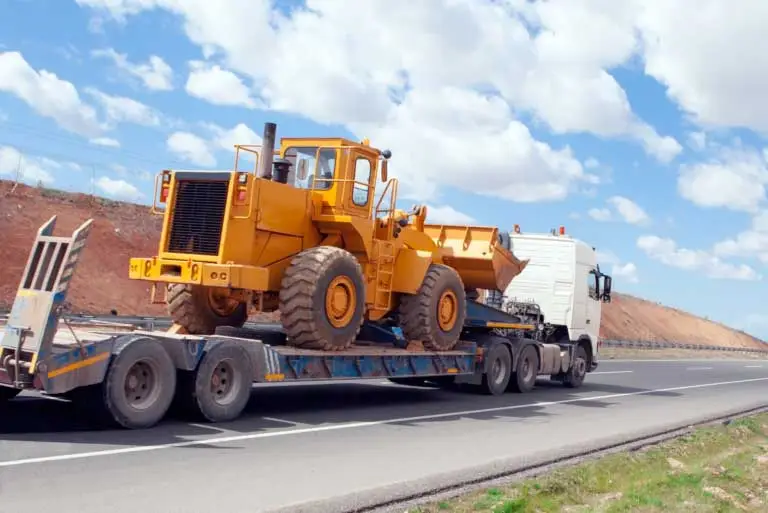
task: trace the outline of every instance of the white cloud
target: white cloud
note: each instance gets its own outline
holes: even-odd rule
[[[609,273],[613,278],[617,278],[621,281],[625,281],[631,283],[638,283],[639,281],[638,271],[636,265],[632,262],[622,263],[621,259],[613,252],[608,250],[596,250],[596,256],[598,264],[609,266],[611,266],[611,272]]]
[[[106,137],[99,137],[90,140],[91,143],[97,145],[102,146],[119,148],[121,146],[119,141],[115,139]]]
[[[637,238],[637,247],[646,253],[649,257],[666,265],[689,271],[698,271],[711,278],[720,279],[747,280],[759,280],[763,277],[747,264],[734,265],[723,261],[718,257],[703,250],[694,250],[683,248],[678,248],[677,244],[672,239],[649,235]]]
[[[698,132],[692,132],[688,134],[688,143],[691,148],[697,151],[701,151],[705,149],[707,145],[707,136],[705,132],[700,131]]]
[[[612,219],[612,215],[610,209],[606,208],[591,208],[587,213],[592,219],[603,222],[605,221],[609,221]]]
[[[681,165],[678,181],[678,192],[684,198],[702,207],[719,207],[737,211],[756,212],[760,205],[766,199],[766,191],[765,187],[768,182],[768,170],[765,157],[762,152],[736,145],[731,148],[719,148],[716,155],[705,162]]]
[[[253,145],[262,145],[262,137],[259,135],[242,122],[230,129],[226,129],[214,124],[207,124],[206,127],[213,136],[212,144],[213,146],[212,150],[224,150],[234,154],[234,144]]]
[[[617,264],[613,265],[611,272],[611,276],[620,280],[626,281],[630,283],[638,283],[639,279],[636,266],[633,262],[628,262],[624,264]]]
[[[109,95],[94,88],[88,88],[84,91],[94,97],[101,105],[105,112],[107,119],[113,123],[128,122],[148,126],[154,126],[159,125],[160,121],[159,115],[150,107],[138,101],[125,97]]]
[[[113,61],[117,68],[126,73],[141,80],[145,87],[151,90],[160,91],[168,91],[173,89],[172,79],[173,77],[173,70],[162,58],[155,55],[151,55],[146,63],[133,63],[128,60],[127,55],[116,52],[113,48],[107,48],[91,51],[92,55],[96,57],[104,57]]]
[[[199,61],[190,61],[191,70],[186,85],[186,92],[190,95],[207,101],[215,105],[234,106],[240,106],[250,108],[255,108],[260,105],[252,97],[249,89],[238,76],[231,71],[223,69],[218,65]]]
[[[8,179],[16,180],[18,176],[19,181],[33,185],[41,182],[47,185],[54,182],[54,178],[51,170],[60,168],[62,164],[43,157],[24,155],[15,148],[10,146],[0,146],[0,175]]]
[[[612,207],[623,221],[630,224],[643,225],[650,223],[650,218],[647,214],[641,207],[631,200],[625,197],[616,195],[607,199],[607,203]],[[592,208],[586,213],[593,219],[601,222],[605,222],[613,220],[613,216],[612,211],[608,208]]]
[[[201,48],[202,53],[253,84],[253,94],[247,97],[239,93],[225,100],[240,102],[257,97],[273,110],[299,114],[320,123],[344,125],[358,137],[369,136],[375,145],[393,150],[392,173],[403,175],[410,169],[419,169],[419,176],[408,175],[403,191],[431,201],[442,184],[517,201],[558,200],[576,190],[578,181],[593,181],[567,148],[556,148],[536,140],[515,115],[528,111],[558,132],[591,132],[599,136],[635,140],[652,156],[666,162],[682,150],[676,140],[662,135],[632,112],[626,93],[607,70],[628,61],[639,47],[634,29],[635,9],[622,2],[602,2],[596,6],[577,1],[530,4],[514,3],[528,16],[525,22],[503,2],[473,1],[412,2],[381,0],[352,3],[314,0],[286,15],[272,10],[268,1],[180,2],[173,0],[77,0],[81,4],[122,21],[146,9],[163,8],[181,17],[187,37]],[[398,23],[380,23],[385,18]]]
[[[94,183],[96,187],[106,195],[115,199],[120,199],[124,200],[135,201],[139,199],[143,196],[137,187],[122,179],[113,179],[106,176],[100,176]]]
[[[44,69],[37,71],[30,66],[19,51],[0,52],[0,90],[14,95],[25,102],[40,115],[54,119],[65,130],[87,137],[98,137],[102,130],[98,122],[95,109],[84,102],[73,84]]]
[[[745,127],[768,132],[768,105],[765,101],[765,92],[768,88],[768,55],[763,51],[765,22],[768,17],[768,2],[749,2],[748,8],[738,8],[732,3],[715,0],[659,0],[640,3],[637,23],[643,38],[645,71],[667,86],[667,94],[692,116],[695,122],[704,126]]]
[[[199,166],[214,166],[216,163],[216,159],[209,147],[208,142],[197,135],[187,132],[175,132],[167,138],[167,146],[168,150],[179,158],[190,162]]]
[[[473,224],[477,222],[474,218],[447,205],[439,206],[428,205],[426,223],[431,224],[454,224],[458,225]]]
[[[623,219],[626,222],[630,224],[640,225],[648,223],[650,219],[646,212],[641,207],[631,200],[625,197],[619,196],[614,196],[607,199],[608,203],[612,205]]]
[[[715,244],[713,248],[714,254],[723,257],[737,257],[746,258],[755,257],[765,263],[768,263],[768,210],[762,210],[753,217],[750,229],[741,232],[732,238],[728,238]]]

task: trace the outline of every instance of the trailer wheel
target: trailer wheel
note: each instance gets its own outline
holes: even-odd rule
[[[538,375],[539,363],[539,357],[535,347],[532,345],[526,345],[519,354],[515,371],[509,384],[512,390],[519,393],[525,393],[531,391],[534,387]]]
[[[16,397],[22,390],[14,388],[4,386],[0,386],[0,403],[10,400]]]
[[[568,371],[563,378],[563,383],[566,387],[573,388],[578,388],[582,385],[586,375],[588,358],[587,353],[584,347],[579,344],[576,348],[573,363]]]
[[[466,295],[463,283],[459,275],[453,268],[440,264],[431,264],[416,295],[402,294],[399,309],[400,326],[406,339],[421,341],[426,350],[444,351],[453,349],[458,342],[462,331],[466,315]]]
[[[253,379],[253,368],[247,351],[237,344],[225,342],[217,345],[207,351],[203,357],[197,370],[190,374],[191,379],[185,380],[178,394],[185,406],[191,406],[194,412],[211,422],[223,422],[233,420],[239,416],[249,401]]]
[[[151,427],[162,419],[171,405],[176,390],[176,370],[172,360],[161,344],[155,340],[140,338],[130,342],[114,354],[104,382],[103,397],[106,408],[113,419],[123,427],[131,429]]]
[[[364,320],[365,308],[365,283],[361,267],[356,257],[346,250],[330,246],[319,246],[304,251],[295,256],[283,277],[279,294],[279,309],[288,345],[309,349],[332,350],[343,350],[349,348],[357,338]]]
[[[492,346],[485,356],[486,364],[486,370],[483,375],[481,388],[484,393],[492,395],[500,395],[506,392],[509,382],[513,375],[512,368],[512,358],[509,350],[505,345],[500,343]]]
[[[181,325],[191,334],[213,334],[218,326],[230,326],[241,327],[248,318],[248,304],[231,298],[222,289],[197,285],[181,284],[173,284],[168,287],[168,311],[174,323]]]

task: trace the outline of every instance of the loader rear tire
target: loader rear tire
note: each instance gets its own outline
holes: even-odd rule
[[[303,251],[295,256],[284,274],[279,295],[279,310],[288,345],[307,349],[330,350],[343,350],[349,348],[357,338],[364,320],[365,308],[365,284],[361,267],[356,257],[346,250],[330,246],[320,246]]]
[[[248,318],[248,305],[242,302],[228,301],[215,289],[198,285],[180,284],[171,284],[168,289],[168,310],[173,322],[182,326],[191,334],[200,335],[207,335],[214,334],[217,327],[222,326],[242,327]]]
[[[410,341],[420,340],[426,350],[445,351],[453,349],[459,341],[466,315],[466,299],[464,285],[459,275],[453,268],[440,264],[431,264],[419,290],[416,295],[402,294],[399,309],[400,326],[406,339]]]

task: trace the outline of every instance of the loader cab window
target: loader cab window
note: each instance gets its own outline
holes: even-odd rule
[[[371,164],[369,159],[362,157],[358,157],[355,162],[355,169],[353,189],[353,203],[357,206],[364,207],[369,203],[370,190]]]
[[[332,185],[335,176],[336,164],[336,150],[331,148],[321,149],[319,157],[319,166],[317,163],[317,147],[301,147],[299,148],[291,148],[286,151],[286,154],[295,152],[295,169],[293,183],[294,187],[302,189],[309,189],[314,187],[315,190],[328,190]],[[314,176],[317,167],[318,176]]]

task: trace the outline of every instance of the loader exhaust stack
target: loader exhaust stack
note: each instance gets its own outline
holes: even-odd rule
[[[264,130],[262,139],[262,153],[259,159],[259,163],[257,171],[257,176],[261,178],[266,177],[271,175],[271,170],[272,166],[276,135],[276,123],[267,122],[264,126]]]

